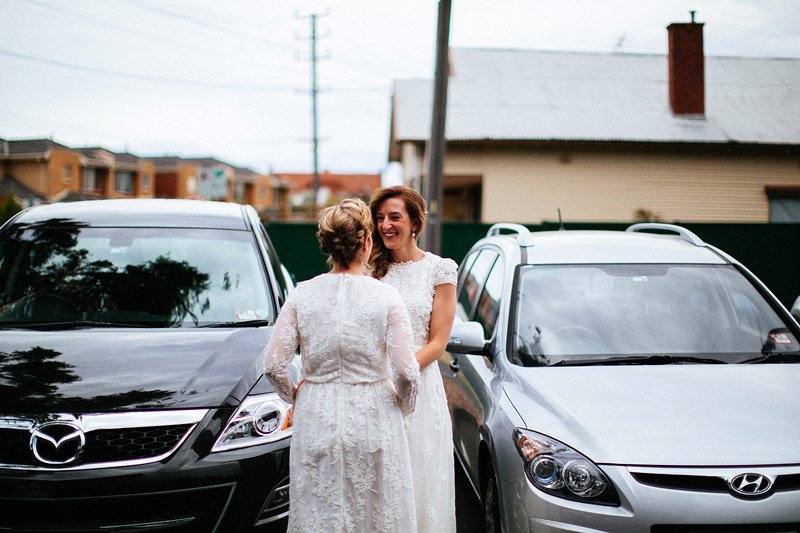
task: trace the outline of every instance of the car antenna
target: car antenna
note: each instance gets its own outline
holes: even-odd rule
[[[559,230],[565,230],[562,219],[560,207],[558,208],[557,208],[559,224]]]

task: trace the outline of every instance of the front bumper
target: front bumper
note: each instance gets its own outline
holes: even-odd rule
[[[193,531],[241,531],[284,517],[288,511],[289,439],[252,447],[200,456],[197,450],[208,449],[208,444],[197,444],[205,439],[202,430],[167,460],[146,465],[72,471],[46,471],[0,470],[0,531]]]
[[[500,478],[501,512],[505,517],[506,532],[623,532],[627,533],[696,532],[708,533],[753,531],[782,533],[800,532],[800,487],[796,486],[778,490],[759,499],[746,499],[705,487],[701,490],[697,487],[658,486],[643,483],[634,475],[640,473],[663,474],[667,476],[712,477],[730,478],[745,471],[755,471],[769,475],[794,477],[800,478],[800,466],[756,468],[682,468],[678,469],[638,468],[613,465],[600,465],[620,494],[621,505],[617,507],[588,504],[566,500],[546,494],[534,487],[524,475]]]

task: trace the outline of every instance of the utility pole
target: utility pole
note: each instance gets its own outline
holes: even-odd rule
[[[436,254],[441,254],[441,224],[443,167],[445,147],[445,125],[447,96],[449,32],[451,5],[450,0],[439,0],[436,47],[434,86],[432,112],[431,135],[427,148],[428,158],[428,164],[427,175],[424,181],[424,195],[426,199],[428,210],[427,226],[423,236],[423,245],[429,251]]]
[[[324,14],[313,13],[302,17],[295,13],[295,18],[306,18],[310,19],[311,27],[310,42],[311,46],[311,88],[310,92],[312,100],[312,146],[313,168],[313,178],[312,183],[313,191],[313,195],[310,218],[315,221],[319,209],[318,200],[320,184],[318,160],[318,146],[319,142],[318,133],[318,122],[317,97],[319,92],[317,82],[317,63],[319,58],[317,52],[317,19],[321,16],[326,16],[330,13],[327,9]],[[327,37],[327,33],[322,37]]]

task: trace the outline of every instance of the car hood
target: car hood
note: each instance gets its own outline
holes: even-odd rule
[[[91,412],[138,409],[188,408],[214,407],[238,404],[261,376],[259,359],[273,328],[211,329],[129,329],[115,328],[60,331],[3,330],[0,336],[0,413],[71,412]]]
[[[513,368],[504,388],[509,398],[529,428],[564,442],[596,462],[630,465],[711,466],[797,464],[800,429],[797,416],[800,412],[800,364],[766,364],[762,365],[699,365],[551,368]]]

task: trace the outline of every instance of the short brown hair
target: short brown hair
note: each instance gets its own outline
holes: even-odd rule
[[[390,252],[385,246],[380,236],[376,221],[377,217],[377,210],[384,201],[391,198],[400,198],[403,202],[413,224],[417,226],[414,231],[418,234],[423,230],[426,217],[425,202],[421,195],[414,189],[404,186],[394,186],[378,189],[373,193],[370,203],[370,208],[373,226],[373,247],[370,257],[370,263],[373,276],[379,279],[383,277],[388,270],[390,261]]]
[[[322,252],[328,256],[327,261],[330,266],[348,267],[357,257],[359,250],[372,232],[373,225],[369,209],[363,200],[356,199],[345,199],[334,205],[320,211],[318,229],[316,235],[321,247]]]

